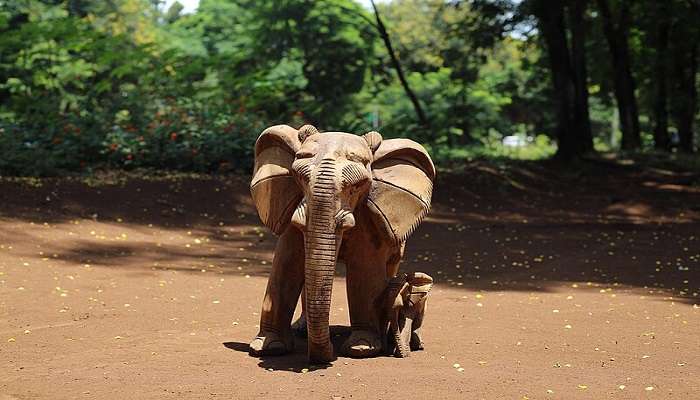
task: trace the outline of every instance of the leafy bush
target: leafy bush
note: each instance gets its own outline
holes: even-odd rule
[[[146,167],[201,171],[213,171],[239,169],[247,170],[252,162],[252,153],[255,140],[264,127],[260,116],[239,107],[210,108],[199,103],[183,100],[165,104],[151,114],[153,119],[142,119],[141,123],[134,121],[126,109],[118,112],[113,125],[104,129],[98,124],[90,124],[90,118],[76,118],[37,127],[13,124],[0,124],[0,170],[3,174],[41,176],[81,170],[92,167],[131,168]]]
[[[213,109],[200,103],[185,99],[166,103],[153,114],[153,119],[143,126],[137,127],[131,124],[125,111],[119,124],[113,126],[105,136],[101,152],[110,166],[117,167],[153,167],[200,171],[211,171],[233,169],[247,169],[252,161],[253,144],[263,126],[261,117],[242,108],[225,107]]]
[[[433,154],[435,159],[443,162],[449,165],[456,162],[469,161],[482,158],[502,158],[524,160],[537,160],[552,157],[556,151],[556,144],[546,135],[538,135],[531,140],[527,140],[528,144],[521,147],[513,147],[505,146],[500,139],[500,135],[494,132],[490,141],[485,140],[478,144],[466,147],[434,146],[428,146]]]
[[[349,106],[349,96],[362,89],[368,60],[373,60],[372,28],[360,22],[362,7],[353,3],[350,14],[345,1],[323,4],[291,2],[281,10],[273,1],[245,5],[203,2],[197,15],[171,17],[166,22],[159,20],[160,12],[155,4],[146,0],[103,2],[46,2],[32,0],[0,7],[0,173],[15,175],[52,175],[98,167],[123,168],[151,167],[166,169],[205,171],[251,168],[254,140],[266,125],[283,122],[301,126],[310,114],[321,127],[329,128]],[[315,46],[299,46],[312,40]],[[274,27],[264,20],[275,20]]]

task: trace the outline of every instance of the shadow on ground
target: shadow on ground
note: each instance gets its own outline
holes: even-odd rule
[[[402,270],[427,272],[441,285],[472,290],[546,291],[575,282],[589,282],[597,287],[628,287],[691,304],[700,302],[700,179],[697,174],[594,163],[576,170],[561,169],[548,164],[530,163],[501,166],[474,162],[458,174],[442,174],[436,185],[431,215],[409,241]],[[147,269],[170,269],[196,273],[204,269],[228,275],[268,275],[276,238],[260,225],[250,200],[246,177],[206,177],[148,178],[132,176],[104,186],[73,179],[0,182],[0,239],[4,242],[44,242],[47,248],[42,255],[26,245],[25,258],[53,257],[64,262],[88,264],[110,268]],[[73,235],[67,234],[79,229],[76,220],[86,229]],[[94,240],[102,233],[106,240]]]
[[[284,371],[298,373],[305,373],[311,371],[327,369],[332,364],[310,365],[307,356],[307,342],[306,338],[295,337],[295,348],[293,352],[282,356],[267,356],[259,357],[260,361],[257,365],[261,368],[274,371]],[[350,328],[345,326],[333,325],[330,327],[332,344],[335,349],[340,349],[345,340],[350,336]],[[238,342],[226,342],[222,345],[229,349],[237,352],[248,353],[249,349],[248,343]]]

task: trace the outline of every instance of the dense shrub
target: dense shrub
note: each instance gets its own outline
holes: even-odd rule
[[[165,104],[140,124],[130,120],[128,111],[122,109],[112,126],[104,126],[89,123],[89,119],[67,118],[52,124],[43,124],[41,128],[7,123],[0,125],[0,171],[5,174],[18,175],[51,175],[97,167],[124,168],[148,167],[200,171],[248,170],[251,164],[254,141],[263,128],[262,117],[238,107],[218,108],[212,109],[201,104],[174,101]]]

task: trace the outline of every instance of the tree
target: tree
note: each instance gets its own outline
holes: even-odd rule
[[[576,152],[587,152],[593,150],[593,142],[590,119],[589,108],[588,75],[587,68],[586,45],[585,47],[586,36],[585,32],[586,28],[585,15],[588,3],[588,0],[571,0],[568,9],[569,22],[571,25],[571,65],[573,74],[574,88],[574,100],[573,121],[574,127],[577,131],[574,148]]]
[[[654,129],[654,145],[656,149],[663,150],[668,150],[670,146],[668,128],[668,55],[669,39],[671,24],[671,7],[668,1],[660,1],[655,3],[654,18],[656,29],[654,33],[655,39],[655,43],[654,76],[654,101],[653,110],[655,124]]]
[[[428,128],[430,125],[423,109],[415,94],[411,88],[405,76],[400,62],[395,52],[389,35],[375,3],[371,0],[376,22],[375,26],[384,44],[391,61],[403,88],[412,104],[419,122],[424,128]]]
[[[557,155],[561,159],[570,159],[581,155],[593,149],[588,103],[587,73],[584,40],[584,17],[586,2],[577,0],[570,4],[564,0],[533,0],[526,4],[537,19],[538,25],[547,49],[557,109],[557,136],[559,145]],[[567,28],[566,20],[567,10],[572,28]],[[571,45],[567,42],[570,35]]]
[[[694,134],[694,122],[698,106],[697,79],[700,48],[700,27],[697,22],[700,18],[700,5],[687,0],[678,4],[677,17],[671,26],[672,58],[672,82],[671,111],[678,134],[679,140],[679,149],[684,152],[691,153],[695,151]]]
[[[503,79],[496,70],[501,69],[507,71],[520,60],[505,59],[499,58],[499,51],[512,52],[519,46],[507,36],[512,20],[514,4],[506,0],[458,0],[444,1],[437,0],[428,3],[435,9],[433,19],[436,30],[441,40],[438,54],[442,57],[444,66],[450,68],[453,85],[460,89],[450,112],[459,136],[449,135],[452,146],[469,146],[479,142],[479,133],[483,134],[494,128],[504,135],[512,134],[511,129],[490,124],[485,126],[488,114],[510,103],[512,93],[506,90]],[[486,98],[477,94],[487,87],[504,93],[494,93]],[[508,89],[515,89],[518,85],[513,79]],[[489,66],[490,61],[499,61]],[[488,77],[484,74],[495,73]],[[416,10],[417,15],[422,10]],[[491,87],[495,84],[501,87]],[[494,69],[495,64],[500,64]],[[511,76],[506,79],[515,78]]]
[[[638,109],[635,92],[636,88],[635,80],[632,71],[632,64],[629,45],[629,36],[632,14],[632,3],[628,0],[613,0],[617,6],[615,10],[611,9],[610,0],[597,0],[598,8],[600,12],[603,29],[608,45],[611,56],[614,73],[613,77],[614,85],[614,91],[618,109],[622,134],[621,148],[625,150],[631,150],[638,149],[641,145],[641,140]]]
[[[327,128],[333,127],[349,104],[351,96],[363,88],[367,71],[374,58],[374,45],[376,37],[371,26],[367,25],[365,11],[358,3],[341,0],[331,0],[320,2],[305,0],[247,0],[242,2],[244,8],[249,11],[251,17],[246,28],[254,41],[255,56],[259,59],[257,68],[278,64],[282,61],[299,64],[306,82],[303,92],[289,94],[305,102],[306,117],[311,122]],[[304,101],[305,96],[310,98]]]

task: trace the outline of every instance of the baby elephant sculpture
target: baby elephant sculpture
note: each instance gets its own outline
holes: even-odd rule
[[[386,299],[389,304],[387,308],[388,313],[387,352],[397,357],[408,357],[411,351],[424,349],[420,330],[426,309],[427,295],[433,284],[433,279],[427,274],[417,272],[410,275],[397,276],[389,280]]]
[[[352,333],[341,349],[351,357],[371,357],[380,353],[387,322],[387,313],[384,307],[387,281],[396,276],[406,240],[425,216],[430,206],[435,169],[429,156],[422,146],[408,139],[383,140],[379,133],[371,132],[361,136],[338,132],[321,133],[314,127],[307,125],[298,130],[282,125],[268,128],[259,137],[255,146],[255,169],[251,184],[252,197],[263,223],[280,236],[275,252],[272,269],[262,307],[260,331],[250,344],[250,353],[255,356],[284,354],[294,349],[291,322],[296,304],[303,288],[302,309],[306,320],[309,361],[323,363],[332,361],[335,357],[330,339],[329,316],[334,273],[337,261],[343,260],[347,268],[347,292]]]

